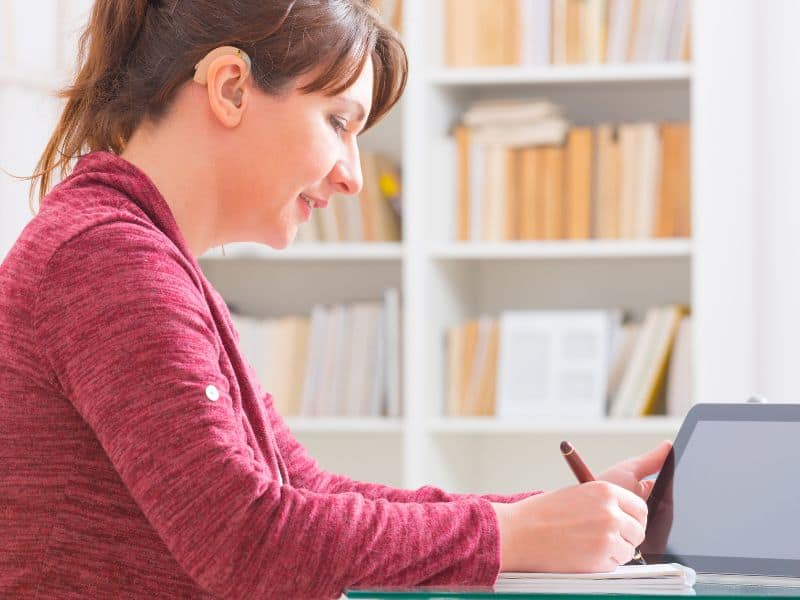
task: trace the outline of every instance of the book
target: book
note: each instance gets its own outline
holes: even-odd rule
[[[288,372],[289,381],[286,387],[287,391],[287,402],[288,407],[287,414],[292,415],[299,415],[301,408],[302,390],[305,366],[308,362],[310,330],[310,317],[293,317],[288,320],[288,335],[291,339],[290,346],[290,366]]]
[[[584,32],[584,15],[585,7],[584,0],[566,0],[566,28],[565,32],[566,40],[566,63],[571,64],[583,63],[585,51],[584,46],[585,39]]]
[[[585,27],[584,28],[585,46],[584,58],[586,63],[595,64],[605,63],[606,57],[608,27],[607,20],[608,4],[607,0],[586,0],[584,16]]]
[[[620,169],[618,219],[618,237],[624,239],[632,239],[635,234],[637,187],[638,176],[641,169],[642,159],[640,155],[639,133],[640,129],[637,125],[631,124],[620,125],[618,130]]]
[[[633,351],[636,341],[641,329],[641,323],[631,322],[623,325],[615,346],[612,350],[612,361],[609,373],[607,397],[609,402],[615,397],[619,390],[620,385],[627,366],[630,362]]]
[[[565,214],[564,205],[564,175],[565,151],[564,147],[548,146],[543,149],[543,178],[541,192],[541,200],[543,224],[543,234],[542,239],[549,240],[558,240],[564,237]]]
[[[510,148],[518,148],[539,145],[559,145],[564,143],[569,127],[568,121],[562,119],[554,118],[530,123],[521,122],[516,124],[494,124],[474,127],[472,134],[475,142],[491,145],[500,145]]]
[[[650,238],[655,229],[659,188],[659,183],[661,176],[661,144],[658,127],[655,123],[643,123],[636,126],[638,131],[638,147],[639,167],[634,178],[635,184],[633,223],[633,237],[641,239]]]
[[[386,355],[385,383],[386,405],[386,416],[393,418],[400,417],[401,413],[401,323],[400,294],[397,288],[387,288],[384,293],[384,320]]]
[[[479,28],[478,11],[480,0],[447,0],[445,7],[445,17],[446,29],[445,34],[446,64],[450,67],[462,67],[478,65],[479,61],[477,40],[481,37]]]
[[[640,0],[637,13],[636,34],[632,41],[634,42],[633,53],[631,58],[633,62],[647,62],[650,58],[650,45],[653,38],[656,25],[657,12],[661,3],[653,0]]]
[[[363,152],[360,157],[363,180],[363,186],[359,196],[361,211],[363,231],[363,240],[369,242],[377,242],[400,241],[400,220],[390,202],[383,194],[381,190],[381,173],[386,171],[386,158],[373,153]]]
[[[469,377],[465,391],[463,410],[463,414],[469,416],[479,416],[479,402],[480,384],[486,370],[488,362],[489,347],[492,328],[492,319],[487,316],[481,316],[477,322],[477,333],[475,351],[471,367],[469,371]]]
[[[528,66],[541,66],[550,64],[550,0],[520,0],[520,19],[522,24],[521,45],[521,64]]]
[[[381,326],[382,310],[381,302],[370,302],[357,305],[363,314],[362,318],[364,322],[363,349],[358,370],[354,372],[352,387],[355,397],[352,401],[354,408],[352,414],[360,417],[370,416],[375,374],[380,368],[378,362],[380,358],[378,346],[380,342],[379,330]]]
[[[661,308],[660,313],[659,326],[656,333],[654,344],[649,354],[646,370],[638,391],[638,403],[633,406],[633,416],[640,417],[664,412],[662,392],[666,381],[666,374],[676,334],[684,313],[684,308],[677,305],[669,305]]]
[[[646,565],[620,565],[615,571],[600,573],[527,573],[513,572],[501,573],[494,585],[494,592],[506,592],[575,593],[638,593],[642,594],[661,593],[692,594],[697,577],[695,572],[692,568],[675,563]]]
[[[591,204],[593,131],[589,128],[576,128],[571,129],[568,136],[566,155],[566,167],[565,186],[566,205],[565,215],[566,229],[565,234],[568,239],[589,239],[591,235]]]
[[[617,311],[589,310],[545,311],[508,311],[501,314],[499,336],[497,396],[496,403],[498,417],[556,417],[601,418],[605,413],[611,335],[614,322],[618,319]]]
[[[460,416],[463,403],[462,373],[463,369],[463,356],[466,350],[466,329],[464,325],[451,327],[448,331],[446,343],[447,347],[447,404],[445,414],[451,417]]]
[[[594,237],[598,239],[614,239],[619,237],[620,224],[619,219],[620,213],[621,173],[620,150],[615,127],[608,124],[603,124],[597,127],[595,136],[596,140],[593,182],[593,229]]]
[[[310,323],[309,351],[305,369],[301,399],[301,415],[306,416],[317,416],[317,406],[316,401],[318,389],[322,385],[320,368],[324,355],[324,347],[326,343],[329,314],[328,309],[322,305],[316,305],[312,307]]]
[[[684,49],[688,42],[688,32],[690,8],[689,4],[689,0],[676,0],[676,4],[667,44],[666,60],[671,61],[678,61],[683,59]]]
[[[499,323],[497,319],[492,319],[489,326],[488,341],[485,362],[478,384],[477,416],[492,416],[495,414],[498,362],[499,336]]]
[[[656,224],[654,235],[658,237],[688,237],[691,232],[691,184],[690,161],[690,126],[686,123],[665,123],[661,125],[662,155],[661,179],[658,194],[658,204]]]
[[[651,307],[646,313],[641,331],[637,337],[632,353],[631,359],[625,371],[616,396],[612,399],[609,411],[611,416],[620,418],[649,415],[658,412],[657,402],[664,385],[667,365],[672,347],[684,309],[676,304],[660,307]]]
[[[633,6],[632,0],[610,0],[608,7],[608,32],[606,54],[606,61],[609,63],[622,63],[626,62],[627,51]]]
[[[518,181],[518,205],[517,209],[518,219],[517,230],[518,240],[538,240],[543,232],[543,218],[541,200],[541,188],[543,176],[541,164],[542,149],[533,147],[520,150],[520,165]]]
[[[456,241],[468,241],[470,237],[471,202],[470,197],[470,128],[464,125],[455,127],[454,134],[457,153],[457,214]]]
[[[657,330],[660,313],[658,307],[651,307],[646,312],[633,346],[630,352],[630,357],[621,380],[618,385],[616,394],[611,398],[609,408],[609,416],[617,418],[629,417],[633,415],[636,391],[645,371],[648,354]]]
[[[459,371],[462,379],[457,383],[458,389],[460,395],[456,400],[458,410],[457,415],[467,415],[467,396],[470,385],[473,370],[476,369],[476,357],[478,353],[479,329],[479,321],[476,319],[468,322],[464,325],[463,338],[463,344],[462,365]]]
[[[469,127],[496,125],[515,125],[522,122],[531,123],[563,117],[563,108],[543,98],[519,99],[479,99],[472,103],[462,116],[462,124]]]
[[[551,63],[554,65],[562,65],[567,63],[567,6],[568,0],[552,0],[551,13]]]
[[[667,377],[667,394],[665,402],[665,413],[670,416],[685,417],[694,402],[692,391],[692,318],[688,314],[681,321],[675,339]]]
[[[508,190],[507,166],[510,152],[506,147],[499,145],[486,145],[486,171],[482,210],[482,222],[481,241],[504,241],[507,224],[506,205]]]

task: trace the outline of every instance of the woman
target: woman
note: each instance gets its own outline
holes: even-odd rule
[[[242,357],[225,303],[201,273],[196,259],[210,247],[233,241],[254,241],[283,249],[314,209],[323,209],[332,193],[357,194],[361,184],[356,136],[386,113],[401,95],[407,74],[404,49],[363,0],[201,0],[164,2],[96,0],[82,45],[81,66],[59,124],[39,163],[40,209],[0,267],[0,372],[2,376],[0,460],[0,597],[336,597],[348,586],[439,584],[491,585],[500,570],[606,570],[628,561],[642,538],[646,515],[644,476],[659,469],[669,445],[617,466],[602,481],[543,494],[521,494],[513,497],[452,495],[431,487],[403,491],[323,472],[295,440]],[[52,172],[59,167],[69,176],[48,193]]]

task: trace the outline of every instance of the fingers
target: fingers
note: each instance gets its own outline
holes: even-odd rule
[[[623,488],[618,488],[618,492],[617,496],[619,505],[622,510],[640,523],[643,528],[646,524],[648,510],[646,502],[638,495]]]
[[[640,480],[660,470],[672,447],[672,443],[668,440],[664,440],[658,446],[647,452],[632,460],[633,471],[636,478]]]
[[[637,548],[626,540],[620,537],[615,545],[611,555],[617,566],[618,565],[623,565],[629,562],[633,557]]]
[[[648,479],[640,482],[641,487],[641,491],[640,495],[643,499],[647,499],[652,491],[655,483],[655,479]]]
[[[645,526],[640,522],[627,513],[622,513],[619,518],[619,532],[622,539],[634,548],[641,544],[645,537]]]

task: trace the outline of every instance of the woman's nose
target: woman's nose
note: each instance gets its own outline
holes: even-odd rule
[[[355,152],[350,158],[341,160],[336,163],[331,174],[332,180],[338,193],[351,196],[356,195],[360,192],[363,186],[363,179],[361,166],[358,152]]]

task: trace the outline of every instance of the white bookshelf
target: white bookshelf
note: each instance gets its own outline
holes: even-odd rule
[[[671,417],[654,416],[646,419],[614,419],[610,418],[599,421],[591,419],[577,419],[571,420],[563,419],[553,420],[507,419],[488,417],[439,418],[429,420],[426,427],[430,433],[436,435],[487,435],[491,436],[507,434],[541,434],[565,436],[574,434],[615,435],[650,433],[671,438],[680,426],[680,419]]]
[[[203,261],[245,259],[261,259],[269,261],[399,261],[403,259],[403,246],[399,243],[296,243],[292,246],[283,250],[276,250],[261,244],[248,243],[225,244],[224,251],[220,248],[213,248],[202,257]]]
[[[754,8],[749,2],[713,0],[692,2],[693,64],[659,64],[580,66],[544,68],[443,69],[441,59],[443,35],[439,0],[405,0],[404,35],[412,68],[403,104],[373,131],[363,135],[362,148],[387,152],[403,163],[404,241],[400,244],[299,245],[282,252],[247,244],[226,245],[225,256],[216,248],[200,260],[206,274],[227,300],[249,314],[266,317],[310,312],[312,305],[380,298],[386,286],[398,287],[403,294],[403,416],[400,420],[290,418],[289,427],[323,467],[355,477],[409,488],[431,483],[456,492],[508,492],[573,483],[556,447],[564,436],[580,447],[595,471],[641,451],[676,433],[681,421],[671,418],[590,421],[575,419],[509,422],[499,419],[449,419],[444,416],[444,367],[443,336],[447,328],[482,313],[496,314],[505,309],[622,307],[636,311],[655,303],[682,302],[692,304],[694,323],[694,396],[709,401],[742,401],[755,390],[755,301],[752,270],[754,244],[753,163]],[[454,243],[454,154],[449,132],[461,112],[475,99],[510,96],[550,98],[564,106],[569,119],[578,124],[648,120],[692,120],[693,239],[489,244]],[[63,64],[40,67],[0,65],[0,101],[8,90],[44,95],[63,82]],[[727,26],[719,27],[719,14],[724,11]],[[13,200],[27,209],[24,197]]]
[[[431,250],[431,257],[440,260],[491,260],[514,259],[543,260],[574,259],[601,259],[616,258],[620,259],[684,257],[689,260],[692,251],[691,241],[684,239],[667,239],[663,240],[633,240],[629,241],[605,240],[578,241],[526,242],[491,243],[486,242],[460,243],[447,243],[436,246]]]
[[[337,433],[345,435],[356,434],[402,434],[404,425],[401,419],[373,418],[354,418],[336,417],[316,418],[288,417],[287,424],[294,433]]]
[[[431,70],[428,77],[431,85],[442,87],[455,87],[481,85],[572,84],[603,83],[640,83],[678,81],[688,81],[691,76],[691,66],[683,63],[668,63],[664,64],[582,65],[570,65],[540,68],[524,67],[437,68]]]

